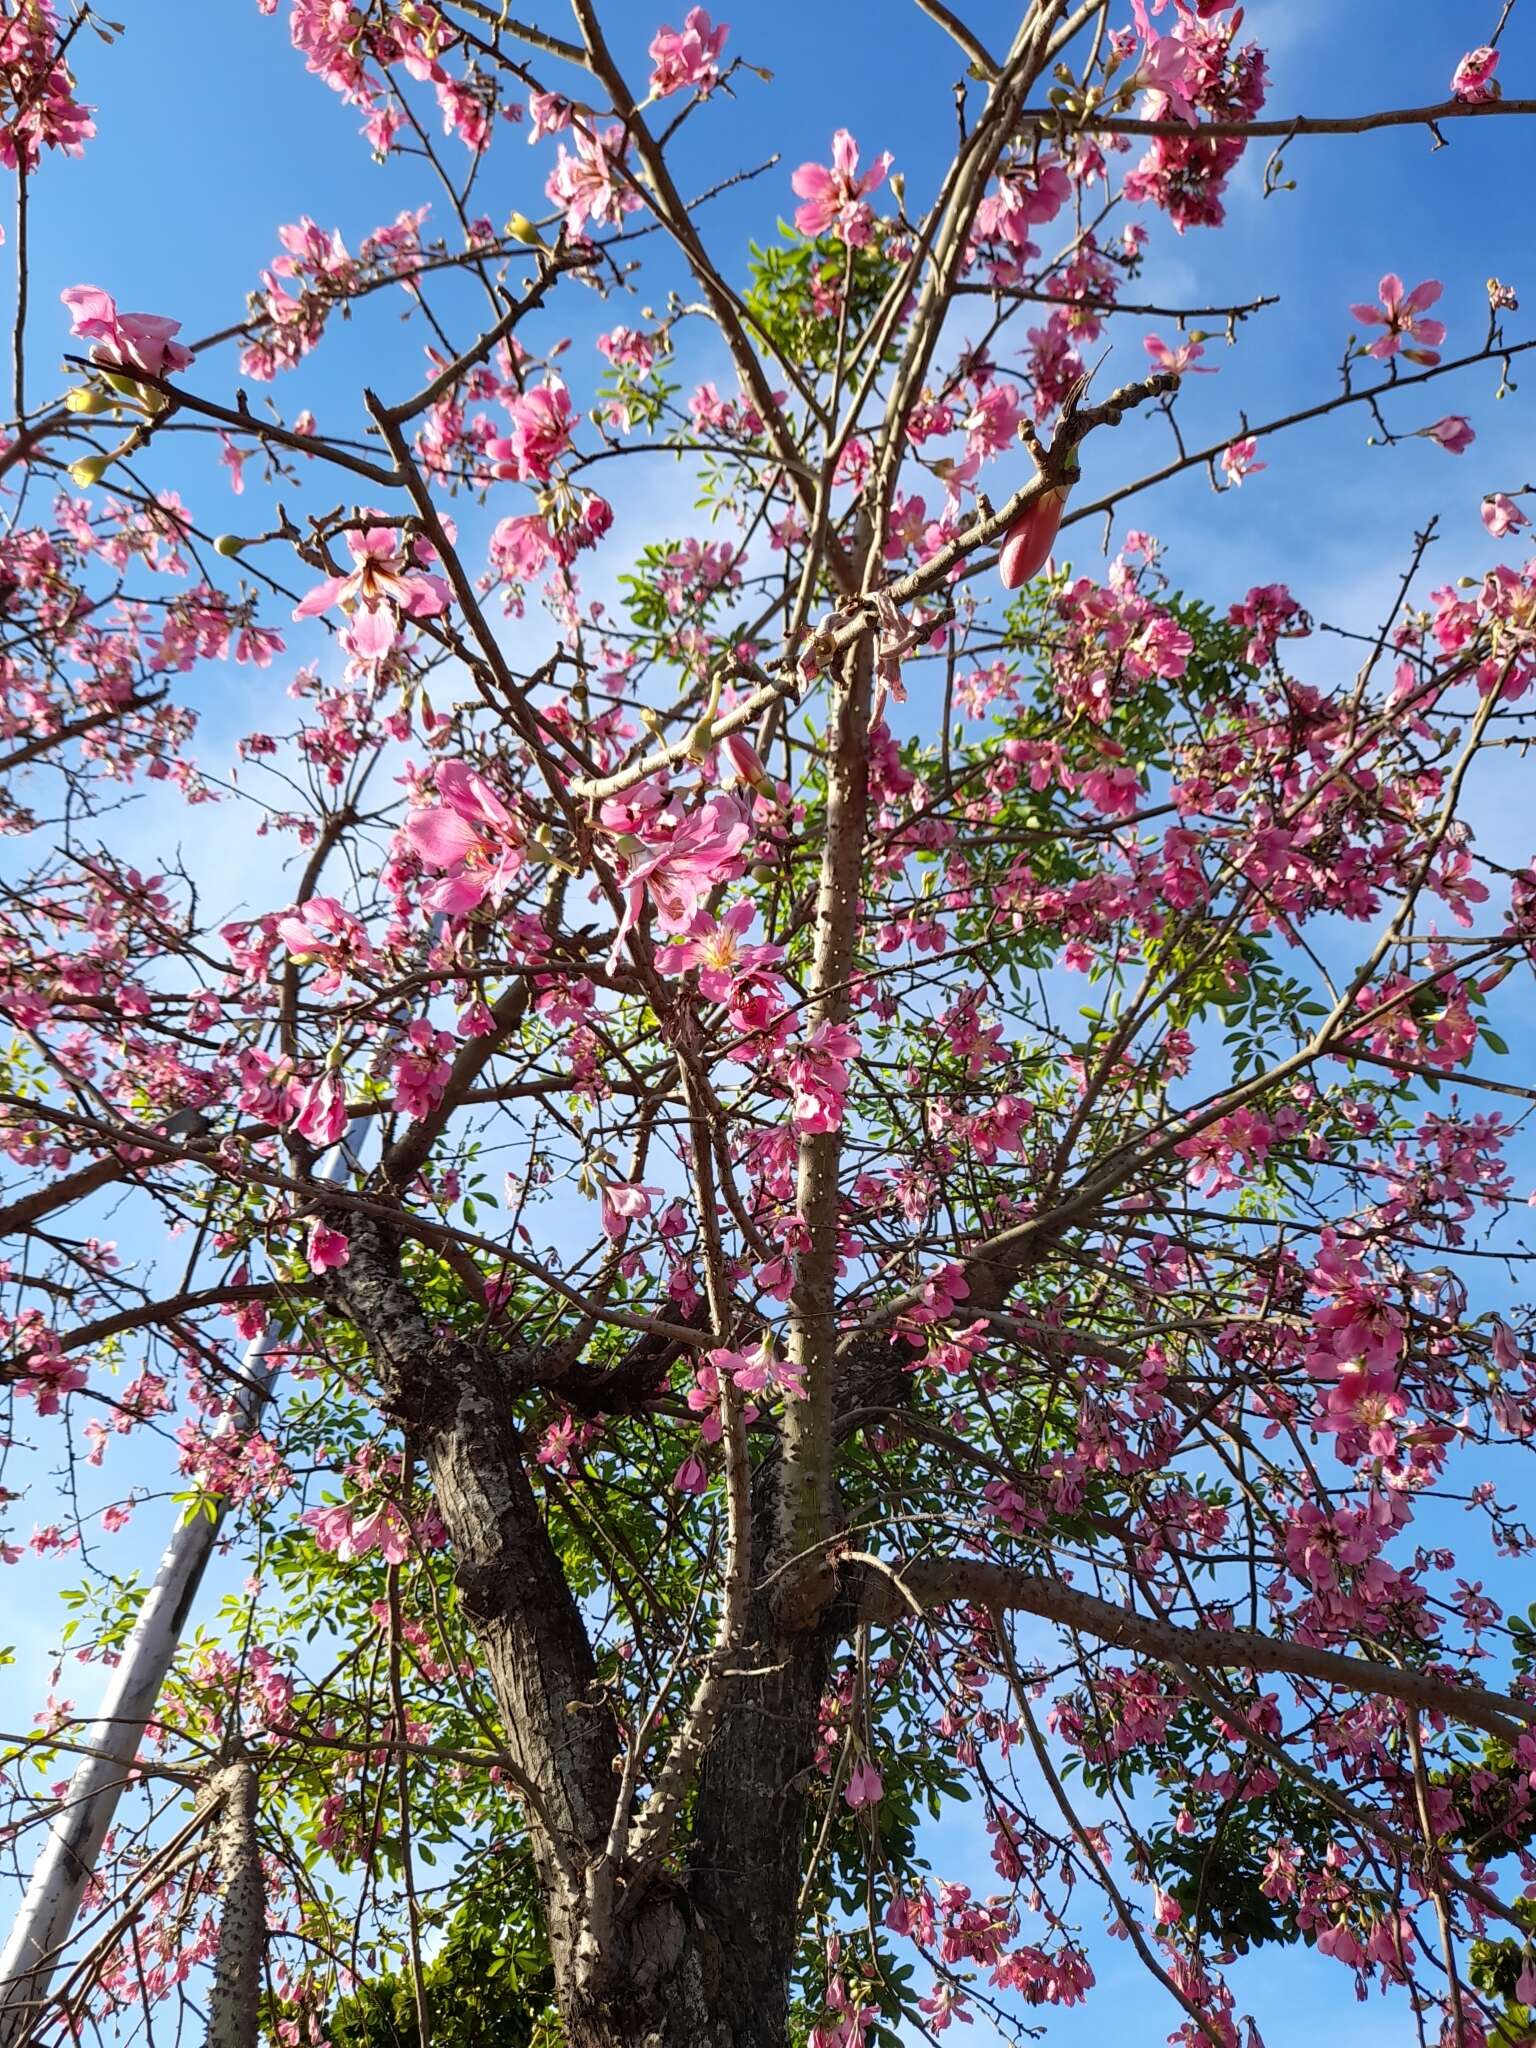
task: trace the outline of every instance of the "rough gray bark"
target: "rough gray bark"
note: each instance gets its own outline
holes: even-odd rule
[[[743,1667],[766,1675],[736,1680],[706,1757],[691,1835],[677,1845],[680,1869],[662,1873],[632,1897],[619,1870],[610,1901],[593,1882],[612,1823],[621,1750],[580,1613],[550,1543],[522,1458],[515,1399],[538,1378],[538,1359],[434,1331],[400,1273],[397,1248],[377,1222],[351,1215],[349,1263],[333,1276],[337,1299],[368,1343],[382,1382],[385,1405],[425,1460],[439,1511],[454,1547],[457,1583],[500,1708],[508,1747],[523,1782],[529,1827],[545,1899],[556,1990],[569,2048],[784,2048],[809,1774],[820,1698],[839,1615],[811,1632],[782,1632],[767,1598],[754,1600]],[[753,1498],[754,1564],[767,1557],[777,1502],[777,1460],[758,1473]]]

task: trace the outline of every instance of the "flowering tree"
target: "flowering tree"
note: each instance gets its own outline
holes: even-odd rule
[[[218,1621],[182,1643],[63,1966],[28,1980],[28,2040],[205,2009],[212,2043],[521,2040],[579,2048],[859,2048],[1083,2001],[1106,1928],[1146,1964],[1178,2042],[1236,2044],[1245,2019],[1233,1959],[1261,1943],[1308,1943],[1455,2048],[1524,2038],[1535,2001],[1536,1651],[1475,1573],[1531,1545],[1510,1494],[1536,1423],[1536,1331],[1521,1308],[1508,1143],[1533,1091],[1500,1068],[1496,1022],[1536,959],[1536,875],[1479,855],[1466,812],[1480,757],[1525,735],[1536,664],[1536,564],[1417,589],[1427,535],[1343,687],[1309,680],[1311,619],[1284,585],[1258,582],[1215,608],[1181,596],[1139,500],[1185,470],[1242,487],[1278,432],[1343,408],[1462,456],[1478,400],[1523,350],[1502,283],[1456,351],[1439,283],[1390,275],[1336,320],[1343,380],[1304,410],[1192,446],[1179,394],[1260,306],[1145,305],[1135,289],[1150,236],[1221,228],[1224,188],[1255,139],[1503,117],[1496,42],[1465,57],[1443,102],[1318,121],[1265,112],[1266,62],[1227,0],[1032,0],[995,50],[939,0],[917,4],[960,80],[958,143],[933,191],[840,130],[821,161],[756,173],[763,246],[717,247],[710,204],[746,174],[730,96],[772,121],[756,59],[702,9],[642,36],[590,0],[517,21],[498,0],[291,0],[291,41],[383,157],[410,158],[430,198],[360,244],[301,219],[235,324],[201,341],[82,282],[56,308],[18,298],[2,573],[3,1085],[7,1486],[43,1523],[5,1558],[93,1545],[161,1475],[240,1560]],[[10,0],[0,17],[1,155],[20,188],[92,139],[79,17]],[[54,1700],[5,1765],[13,1831],[56,1810],[84,1723]],[[343,323],[362,372],[351,418],[285,405],[284,383]],[[196,706],[216,663],[242,665],[263,717],[228,763],[197,738]],[[366,371],[369,324],[405,305],[427,355],[417,388],[379,391]],[[75,1645],[110,1665],[140,1594],[101,1571],[80,1592]],[[644,525],[657,457],[689,466],[713,537]],[[165,483],[213,441],[242,493],[240,534]],[[1167,457],[1116,482],[1115,426],[1161,410]],[[241,866],[275,838],[293,853],[282,892],[229,913]],[[147,873],[118,799],[150,784],[167,856]],[[990,1842],[990,1874],[925,1821],[967,1797]],[[1489,490],[1489,542],[1517,555],[1522,494]],[[718,153],[700,197],[673,167],[683,146]],[[1138,376],[1094,376],[1128,320]],[[250,1416],[250,1344],[283,1376]],[[486,217],[490,162],[523,210]],[[66,376],[39,402],[37,360],[60,348]],[[195,828],[226,868],[170,856]],[[640,546],[613,558],[625,490]]]

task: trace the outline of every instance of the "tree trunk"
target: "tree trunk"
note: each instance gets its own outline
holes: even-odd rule
[[[605,1959],[603,1991],[578,1983],[559,1996],[567,2048],[787,2048],[787,1961],[764,1978],[752,1975],[752,1957],[739,1946],[735,1925],[719,1930],[700,1919],[683,1893],[665,1897],[657,1893],[628,1932],[622,1954]]]
[[[432,1328],[400,1273],[396,1246],[372,1221],[352,1217],[350,1261],[335,1275],[335,1292],[368,1341],[382,1380],[385,1404],[425,1459],[438,1508],[453,1544],[456,1581],[502,1714],[508,1749],[523,1780],[525,1813],[546,1902],[549,1943],[567,2048],[786,2048],[807,1810],[818,1718],[833,1642],[850,1617],[830,1609],[810,1628],[785,1631],[762,1593],[752,1600],[737,1676],[702,1763],[691,1827],[678,1838],[678,1874],[658,1873],[639,1898],[626,1896],[621,1870],[612,1902],[594,1910],[586,1878],[604,1852],[618,1781],[619,1743],[579,1610],[552,1549],[523,1463],[516,1425],[517,1360]],[[753,1476],[753,1577],[761,1584],[773,1542],[781,1472],[772,1452]]]

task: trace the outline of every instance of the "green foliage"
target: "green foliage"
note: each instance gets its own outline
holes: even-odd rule
[[[448,1922],[442,1944],[423,1970],[434,2048],[554,2048],[546,2014],[552,1982],[548,1953],[539,1926],[530,1856],[525,1852],[496,1857],[478,1869],[466,1897]],[[409,1969],[366,1980],[332,2009],[323,2029],[333,2048],[421,2048],[414,1989]]]
[[[641,427],[648,433],[654,433],[660,425],[670,402],[678,393],[681,387],[664,379],[657,368],[642,376],[630,368],[616,367],[610,369],[600,382],[598,411],[605,415],[614,407],[621,408],[631,424],[631,431]]]
[[[660,579],[681,543],[665,540],[644,545],[637,559],[637,573],[620,575],[617,580],[624,592],[622,604],[639,631],[670,647],[683,627],[709,627],[732,595],[728,582],[712,586],[700,577],[674,578],[669,592],[662,589]]]
[[[755,326],[782,355],[817,372],[830,370],[835,362],[839,321],[836,312],[817,308],[816,299],[822,293],[835,302],[847,278],[849,290],[847,332],[855,340],[884,296],[896,269],[877,236],[869,247],[850,249],[833,236],[810,240],[782,221],[778,227],[784,246],[750,244],[751,283],[743,299]]]
[[[1284,1780],[1249,1798],[1217,1799],[1189,1793],[1182,1803],[1195,1822],[1194,1832],[1179,1833],[1169,1824],[1150,1829],[1146,1838],[1152,1873],[1181,1909],[1183,1927],[1239,1954],[1269,1944],[1295,1943],[1299,1933],[1293,1907],[1270,1898],[1262,1888],[1270,1850],[1283,1842],[1296,1846],[1312,1859],[1324,1855],[1338,1825],[1331,1811],[1303,1787]],[[1069,1760],[1064,1775],[1080,1775],[1084,1784],[1102,1797],[1113,1783],[1130,1795],[1141,1777],[1186,1783],[1216,1762],[1223,1745],[1203,1704],[1193,1702],[1173,1718],[1162,1744],[1106,1764]],[[1240,1750],[1233,1752],[1233,1769],[1249,1768]]]
[[[1512,1937],[1476,1940],[1471,1946],[1468,1961],[1468,1975],[1475,1990],[1490,2001],[1502,2002],[1505,2009],[1498,2023],[1488,2036],[1490,2048],[1514,2048],[1529,2041],[1536,2030],[1536,2013],[1516,1998],[1518,1978],[1532,1960],[1530,1937],[1524,1943]],[[1516,1915],[1536,1933],[1536,1901],[1518,1897],[1512,1902]]]

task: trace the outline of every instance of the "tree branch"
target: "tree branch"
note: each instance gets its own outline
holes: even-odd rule
[[[1244,1630],[1186,1626],[1134,1612],[1037,1572],[970,1559],[920,1559],[894,1565],[858,1552],[844,1558],[842,1569],[865,1575],[858,1597],[862,1618],[887,1624],[913,1611],[964,1602],[998,1613],[1020,1610],[1094,1637],[1107,1646],[1131,1649],[1164,1661],[1182,1662],[1196,1667],[1280,1673],[1394,1698],[1417,1708],[1463,1722],[1512,1743],[1536,1723],[1536,1705],[1480,1688],[1463,1687],[1432,1674]]]
[[[1291,116],[1249,122],[1204,120],[1195,125],[1175,119],[1151,120],[1117,116],[1072,115],[1065,124],[1071,128],[1101,133],[1155,136],[1258,138],[1290,138],[1294,136],[1356,134],[1396,127],[1437,124],[1449,119],[1536,115],[1536,99],[1469,102],[1454,99],[1425,106],[1380,111],[1369,114],[1334,117]],[[1053,131],[1063,126],[1062,116],[1053,109],[1025,109],[1019,119]]]

